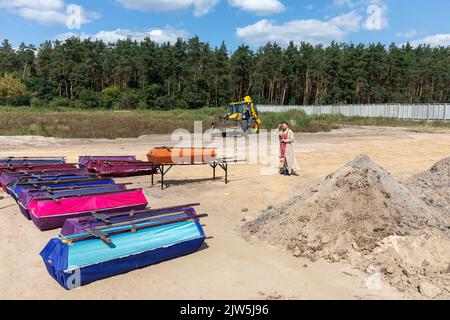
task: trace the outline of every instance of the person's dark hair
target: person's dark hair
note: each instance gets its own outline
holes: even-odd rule
[[[287,121],[283,121],[285,122],[281,123],[289,126],[289,123]]]

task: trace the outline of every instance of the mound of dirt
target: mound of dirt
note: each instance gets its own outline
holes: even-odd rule
[[[438,162],[430,169],[412,177],[405,183],[411,191],[424,200],[428,204],[437,208],[445,212],[450,213],[450,158],[446,158]]]
[[[445,236],[445,230],[449,224],[448,217],[428,206],[405,187],[396,181],[382,168],[365,155],[361,155],[330,175],[319,185],[311,196],[304,198],[297,196],[280,206],[264,211],[259,218],[246,224],[243,228],[244,237],[250,240],[257,238],[266,241],[273,245],[285,248],[295,256],[307,257],[313,260],[324,259],[334,262],[346,261],[365,270],[370,263],[378,263],[377,258],[384,256],[376,252],[386,239],[399,237],[408,242],[410,237],[417,237],[425,230],[438,230]],[[428,246],[424,244],[424,250],[429,250]],[[448,261],[443,257],[444,264]]]
[[[450,295],[450,238],[441,232],[434,230],[426,230],[417,235],[404,237],[394,236],[387,237],[381,241],[379,245],[366,260],[364,267],[371,269],[375,266],[379,267],[384,279],[392,285],[403,291],[412,290],[420,290],[424,283],[428,283],[432,286],[436,288],[436,297],[442,294]],[[430,296],[425,292],[421,292],[426,298],[434,298],[435,296]]]

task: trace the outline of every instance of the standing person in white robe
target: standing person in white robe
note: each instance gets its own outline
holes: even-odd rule
[[[278,127],[279,132],[280,144],[280,163],[282,168],[281,173],[285,175],[289,175],[296,174],[299,170],[296,160],[294,148],[295,136],[293,131],[289,127],[289,123],[285,122]]]

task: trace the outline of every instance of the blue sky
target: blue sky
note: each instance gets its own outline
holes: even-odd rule
[[[233,50],[242,43],[257,47],[269,41],[275,41],[285,46],[290,40],[298,43],[302,41],[327,44],[333,40],[360,43],[380,42],[387,44],[394,42],[401,44],[409,41],[415,44],[424,43],[432,45],[450,45],[450,1],[445,0],[265,0],[67,0],[0,0],[0,38],[8,38],[15,47],[21,42],[36,44],[48,39],[63,39],[69,36],[91,37],[111,41],[130,36],[140,39],[149,36],[158,42],[173,41],[178,37],[186,38],[196,35],[215,46],[225,41],[229,49]]]

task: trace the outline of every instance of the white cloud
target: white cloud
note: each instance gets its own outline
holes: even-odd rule
[[[415,40],[410,42],[412,46],[416,47],[420,45],[429,45],[433,47],[436,47],[441,46],[446,47],[450,46],[450,34],[438,34],[436,35],[428,36],[422,39]]]
[[[354,3],[350,0],[333,0],[333,5],[336,7],[340,8],[344,7],[353,8],[355,6]]]
[[[290,41],[294,41],[295,43],[308,42],[315,44],[328,44],[333,41],[344,41],[347,35],[351,32],[355,32],[359,31],[362,17],[354,11],[338,16],[327,21],[323,21],[314,19],[306,20],[295,20],[280,25],[276,25],[265,19],[251,25],[241,28],[237,28],[236,35],[244,41],[253,45],[263,45],[269,42],[275,42],[284,46],[288,45]]]
[[[352,9],[359,8],[366,8],[371,5],[374,5],[385,6],[385,0],[333,0],[333,6],[337,8],[348,8]]]
[[[260,15],[268,15],[272,14],[279,13],[285,10],[285,6],[278,0],[228,0],[229,4],[234,7],[237,7],[247,12],[251,12]]]
[[[0,8],[11,9],[31,8],[44,10],[59,10],[63,8],[64,4],[63,0],[0,0]]]
[[[72,9],[75,7],[79,13],[78,19],[80,25],[88,23],[101,17],[95,12],[86,12],[83,7],[76,5],[68,5],[62,0],[0,0],[0,8],[5,9],[14,14],[18,14],[25,19],[43,25],[51,26],[55,25],[60,26],[67,26],[68,22],[71,18],[73,13],[68,9]]]
[[[179,11],[186,10],[193,7],[195,16],[201,16],[209,13],[221,0],[116,0],[126,8],[131,9],[145,11]],[[244,11],[258,14],[259,15],[268,15],[281,12],[285,10],[285,7],[280,0],[228,0],[228,2],[231,6],[239,8]]]
[[[335,9],[335,8],[340,9],[345,8],[355,10],[360,13],[365,15],[364,27],[368,30],[380,30],[385,29],[389,27],[389,23],[388,14],[389,8],[385,2],[385,0],[333,0],[332,8]]]
[[[406,39],[412,38],[418,35],[418,34],[417,30],[413,29],[412,29],[405,32],[398,32],[397,31],[396,36],[402,38],[408,38]]]
[[[170,27],[166,27],[162,29],[158,28],[152,29],[144,31],[131,31],[127,29],[119,29],[108,31],[100,31],[93,35],[89,35],[85,33],[81,33],[79,34],[71,32],[61,34],[55,37],[57,39],[63,41],[71,37],[77,37],[81,39],[87,39],[89,38],[103,41],[106,43],[112,43],[129,38],[131,38],[137,41],[143,41],[146,37],[150,37],[154,41],[158,43],[164,43],[169,42],[173,43],[177,41],[178,38],[186,38],[188,34],[185,30],[177,29]]]
[[[45,10],[30,8],[23,8],[19,10],[19,14],[25,19],[31,21],[36,22],[40,24],[49,26],[52,25],[65,25],[67,20],[67,16],[65,13],[53,10]]]
[[[361,16],[354,11],[333,18],[327,22],[329,25],[341,28],[344,31],[351,32],[355,32],[359,31],[360,27],[360,22],[362,18]]]
[[[116,0],[120,3],[125,7],[129,9],[139,10],[146,11],[178,11],[185,10],[191,7],[195,8],[194,9],[194,14],[199,17],[208,13],[218,4],[220,0]]]

